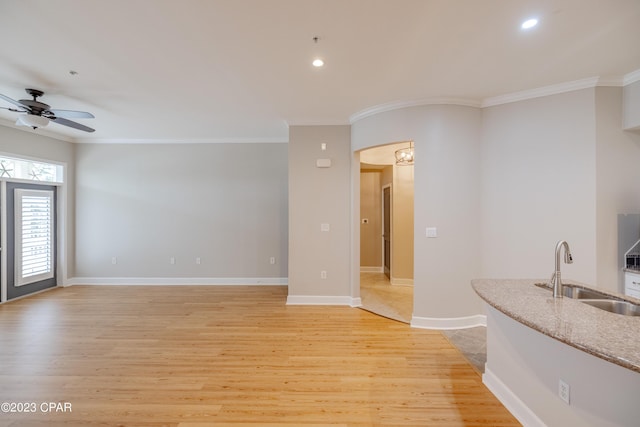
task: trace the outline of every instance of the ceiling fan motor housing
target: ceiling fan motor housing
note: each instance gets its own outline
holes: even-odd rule
[[[24,90],[33,97],[33,100],[19,100],[19,102],[27,107],[31,110],[31,114],[36,115],[42,115],[42,113],[50,109],[50,105],[37,101],[37,98],[43,95],[45,92],[35,89],[28,88]]]

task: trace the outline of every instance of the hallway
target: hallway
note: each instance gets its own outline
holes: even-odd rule
[[[360,290],[363,309],[388,318],[410,324],[413,310],[413,286],[397,285],[391,285],[388,278],[382,273],[361,273],[360,277],[361,281],[360,286]]]

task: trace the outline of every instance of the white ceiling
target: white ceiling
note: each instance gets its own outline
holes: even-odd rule
[[[46,92],[42,100],[54,108],[91,111],[97,118],[77,121],[97,129],[93,135],[54,124],[34,132],[55,132],[59,137],[77,141],[166,140],[193,141],[287,141],[289,124],[346,124],[354,114],[381,104],[411,102],[435,98],[458,98],[480,103],[485,98],[596,76],[618,78],[640,69],[640,0],[139,0],[37,0],[2,1],[0,5],[0,93],[15,99],[28,98],[23,88],[32,87]],[[533,30],[521,31],[520,22],[534,15],[541,21]],[[0,110],[0,123],[12,126],[16,113]],[[320,70],[310,66],[314,55],[321,55],[327,65]]]

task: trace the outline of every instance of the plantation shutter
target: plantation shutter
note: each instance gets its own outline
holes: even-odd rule
[[[37,190],[15,189],[15,279],[16,286],[22,286],[54,277],[54,191]]]

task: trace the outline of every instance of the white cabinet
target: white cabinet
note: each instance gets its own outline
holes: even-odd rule
[[[632,297],[636,298],[640,298],[640,272],[636,273],[635,272],[625,271],[625,294]]]

